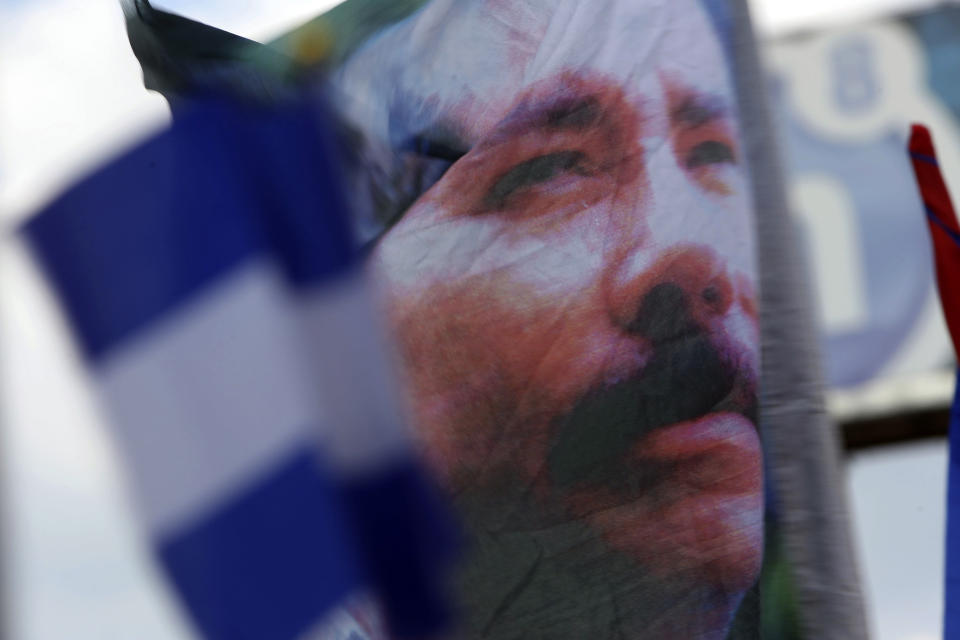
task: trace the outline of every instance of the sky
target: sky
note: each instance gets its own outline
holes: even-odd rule
[[[9,539],[2,541],[9,564],[10,605],[14,640],[133,638],[148,640],[188,639],[189,631],[158,577],[134,525],[134,520],[113,451],[57,313],[20,246],[5,234],[0,237],[0,367],[2,486]],[[138,66],[128,47],[117,0],[0,0],[0,231],[11,228],[78,175],[169,119],[163,99],[144,90]],[[859,552],[877,640],[931,640],[938,637],[945,449],[940,443],[857,456],[849,468]],[[337,3],[330,0],[156,0],[155,4],[251,38],[268,38]],[[753,0],[754,17],[763,35],[932,3],[903,0]]]
[[[796,29],[849,22],[869,17],[885,15],[899,11],[928,7],[944,3],[940,0],[755,0],[748,0],[755,23],[761,34],[776,35]]]

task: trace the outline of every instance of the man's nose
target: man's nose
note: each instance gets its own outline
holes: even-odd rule
[[[628,304],[627,313],[621,316],[626,331],[656,343],[668,341],[708,330],[713,322],[728,313],[734,298],[734,289],[726,270],[709,247],[690,246],[671,251],[627,286],[632,289],[632,295],[620,296]]]

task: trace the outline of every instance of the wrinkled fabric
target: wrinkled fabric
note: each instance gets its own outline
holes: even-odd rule
[[[371,217],[389,222],[371,255],[405,361],[411,402],[426,454],[456,499],[473,543],[460,580],[467,637],[725,637],[740,604],[759,576],[763,534],[762,458],[755,419],[759,344],[756,310],[754,220],[748,174],[741,160],[740,124],[724,46],[709,15],[698,3],[436,2],[359,46],[330,79],[349,127],[360,133],[361,175],[382,175],[417,192],[385,198]],[[419,174],[431,176],[432,163],[445,163],[443,174],[431,187],[408,179]]]

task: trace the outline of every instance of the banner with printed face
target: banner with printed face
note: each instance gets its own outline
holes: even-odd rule
[[[406,373],[411,404],[425,453],[455,499],[472,538],[460,583],[467,638],[726,637],[743,599],[758,579],[764,549],[762,453],[756,424],[758,349],[754,220],[721,7],[690,0],[659,2],[434,1],[357,44],[330,78],[358,160],[354,191],[370,195],[364,224]]]

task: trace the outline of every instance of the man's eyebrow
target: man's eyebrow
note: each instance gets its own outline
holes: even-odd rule
[[[729,112],[729,108],[724,100],[718,96],[691,94],[683,98],[677,106],[672,109],[670,115],[672,124],[689,129],[700,127],[711,123],[726,117]]]
[[[579,96],[572,98],[567,98],[556,102],[540,112],[538,126],[562,130],[566,129],[581,130],[595,123],[600,115],[600,106],[596,96]]]
[[[546,100],[532,101],[522,105],[508,116],[508,121],[499,127],[496,137],[511,136],[532,128],[554,132],[561,131],[583,131],[595,125],[603,116],[601,104],[595,95],[567,95],[565,96],[553,96]]]

